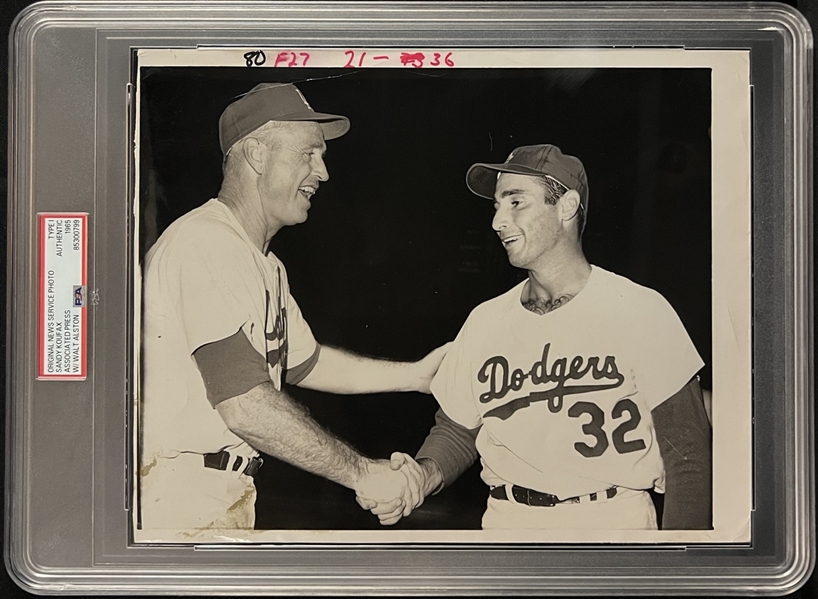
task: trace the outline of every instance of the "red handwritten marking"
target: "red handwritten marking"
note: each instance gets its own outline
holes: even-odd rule
[[[276,56],[274,67],[283,66],[287,67],[306,66],[311,56],[309,52],[302,52],[298,53],[290,51],[281,51]]]
[[[373,57],[373,60],[387,60],[391,57],[387,56],[377,56]]]
[[[278,53],[275,60],[274,67],[278,67],[282,63],[286,64],[289,57],[291,53],[289,52],[283,51]]]
[[[344,54],[348,56],[348,60],[344,67],[345,68],[353,68],[353,61],[355,57],[355,52],[351,50],[347,50]],[[357,67],[362,67],[367,53],[364,50],[361,54],[357,62]]]
[[[421,52],[412,53],[402,52],[400,57],[401,63],[405,66],[411,66],[415,68],[420,68],[424,66],[424,62],[427,57]],[[434,52],[429,66],[440,66],[442,57],[445,65],[449,67],[454,67],[454,62],[452,59],[452,52],[447,53],[444,57],[440,52]]]
[[[402,52],[400,56],[401,63],[405,66],[410,65],[415,68],[421,68],[424,62],[425,56],[422,52],[412,53]]]
[[[453,52],[450,52],[445,55],[444,60],[446,66],[450,67],[454,66],[454,62],[451,58]],[[432,66],[440,66],[441,62],[440,61],[441,57],[440,53],[435,52],[433,61],[429,64]]]

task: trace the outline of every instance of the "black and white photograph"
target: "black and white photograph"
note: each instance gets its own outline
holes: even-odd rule
[[[133,538],[138,543],[260,543],[749,543],[752,502],[750,248],[750,107],[748,55],[737,51],[631,50],[499,50],[289,49],[169,50],[139,50],[135,67],[134,343]]]

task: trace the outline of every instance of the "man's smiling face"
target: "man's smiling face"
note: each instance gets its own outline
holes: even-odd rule
[[[506,250],[511,264],[516,267],[532,270],[542,261],[546,259],[553,248],[560,242],[564,232],[559,216],[558,204],[552,205],[546,201],[546,188],[536,177],[509,173],[501,173],[497,181],[495,192],[495,215],[492,221],[492,227],[498,234]]]
[[[329,176],[323,159],[326,148],[322,131],[316,122],[292,122],[277,130],[275,142],[269,144],[265,169],[259,180],[259,192],[267,219],[281,226],[289,226],[306,221],[312,195],[317,191],[320,183],[328,180]]]

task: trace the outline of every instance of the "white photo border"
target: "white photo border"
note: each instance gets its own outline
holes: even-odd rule
[[[508,49],[459,49],[439,51],[443,57],[451,51],[457,68],[711,68],[712,110],[712,318],[713,530],[707,531],[400,531],[387,529],[374,531],[293,530],[281,531],[207,530],[187,531],[133,530],[135,543],[279,544],[506,543],[650,543],[675,544],[722,543],[750,543],[753,500],[752,387],[752,321],[751,124],[749,51],[732,50],[634,49]],[[256,48],[142,49],[137,52],[138,67],[242,66],[260,50],[267,58],[264,64],[253,68],[284,68],[273,59],[283,53],[309,54],[308,68],[344,67],[351,55],[392,56],[390,65],[377,64],[377,68],[412,68],[400,63],[399,52],[386,48],[333,49],[329,48]],[[134,283],[135,369],[139,369],[140,283],[138,274]],[[139,117],[136,121],[136,198],[139,193]],[[135,239],[139,239],[139,206],[134,204]],[[437,50],[423,48],[415,50],[431,55]],[[422,68],[447,68],[446,63]],[[134,272],[139,273],[138,259],[135,255]],[[141,98],[137,95],[137,116]]]

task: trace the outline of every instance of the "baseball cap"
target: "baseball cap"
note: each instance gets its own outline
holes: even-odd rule
[[[584,166],[578,158],[565,154],[556,146],[547,144],[520,147],[514,150],[503,164],[478,163],[471,166],[466,175],[466,182],[469,189],[478,196],[493,200],[498,175],[503,172],[541,177],[548,176],[558,181],[570,190],[575,190],[579,193],[582,207],[587,215],[588,201],[588,184]]]
[[[315,112],[295,85],[288,83],[261,83],[226,108],[219,119],[219,131],[220,145],[224,156],[237,141],[269,121],[315,121],[321,126],[325,139],[329,140],[342,136],[349,130],[350,124],[348,118],[337,115]]]

